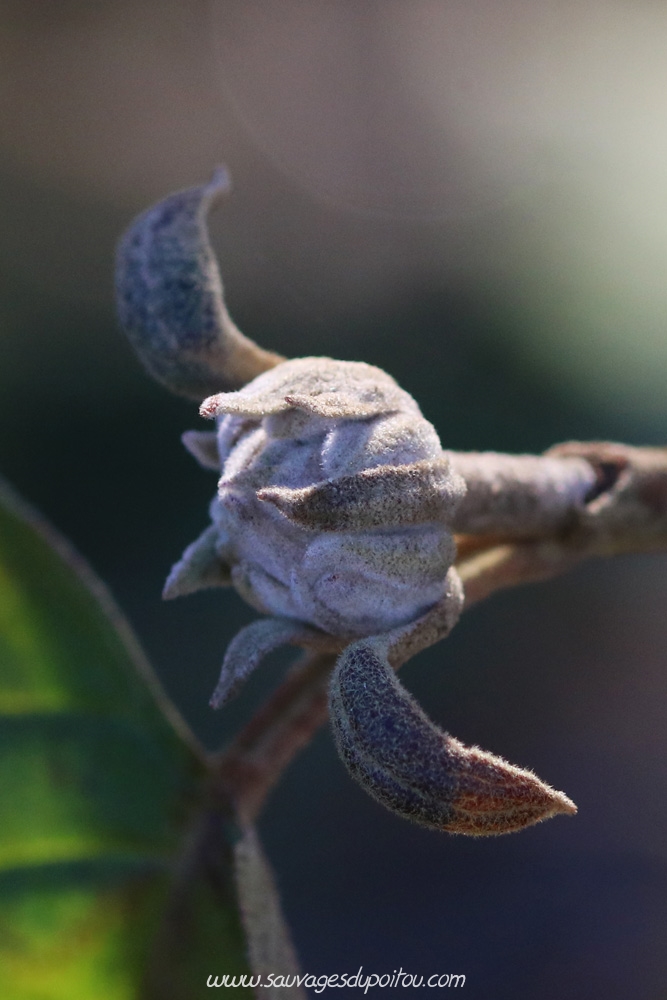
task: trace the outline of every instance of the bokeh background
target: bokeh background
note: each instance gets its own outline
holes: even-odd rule
[[[113,244],[133,215],[171,190],[201,181],[223,160],[234,174],[235,192],[212,223],[231,312],[242,329],[265,346],[289,355],[324,354],[380,364],[416,396],[447,448],[537,451],[569,438],[664,443],[667,412],[667,7],[646,0],[567,2],[555,0],[304,0],[115,0],[114,4],[5,0],[0,9],[0,469],[85,553],[125,608],[169,692],[208,746],[219,746],[277,682],[288,659],[275,656],[224,715],[206,706],[227,641],[252,615],[231,592],[207,593],[165,606],[158,597],[170,564],[205,525],[215,478],[197,468],[178,444],[181,431],[200,424],[195,406],[171,397],[145,376],[116,327],[112,290]],[[667,558],[655,554],[586,566],[567,578],[498,596],[464,616],[451,638],[405,667],[402,677],[435,719],[459,736],[529,767],[576,799],[580,814],[495,841],[473,841],[425,832],[385,812],[351,783],[324,731],[285,776],[261,823],[305,970],[319,974],[356,970],[465,973],[470,1000],[660,1000],[667,992]]]

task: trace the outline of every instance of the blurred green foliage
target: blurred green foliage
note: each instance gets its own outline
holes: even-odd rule
[[[159,689],[134,639],[106,591],[85,564],[5,486],[0,489],[0,521],[0,995],[6,1000],[53,1000],[98,997],[121,1000],[142,996],[185,998],[224,960],[225,971],[246,971],[245,948],[233,892],[226,901],[193,874],[186,927],[164,926],[161,914],[169,900],[170,873],[200,796],[205,764],[189,734]]]

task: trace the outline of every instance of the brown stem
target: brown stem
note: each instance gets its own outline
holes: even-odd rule
[[[232,800],[242,822],[252,822],[258,813],[266,796],[278,780],[283,771],[300,750],[308,744],[317,730],[327,718],[327,682],[336,658],[335,654],[307,652],[297,663],[285,680],[228,747],[213,762],[222,789]]]
[[[496,545],[475,554],[459,563],[458,567],[465,589],[465,610],[485,599],[500,590],[526,583],[542,581],[567,571],[579,562],[582,557],[580,553],[565,548],[555,542],[521,543]]]
[[[659,551],[667,548],[667,448],[640,448],[608,443],[583,443],[572,442],[554,447],[549,454],[562,457],[582,456],[595,472],[597,484],[585,503],[573,506],[560,531],[534,541],[512,542],[499,536],[489,536],[485,546],[483,536],[464,536],[459,547],[458,569],[465,587],[467,608],[501,589],[549,578],[567,571],[586,558],[636,552]]]

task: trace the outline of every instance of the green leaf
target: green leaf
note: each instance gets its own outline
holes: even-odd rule
[[[246,947],[233,872],[233,840],[239,835],[223,799],[212,796],[206,758],[157,683],[133,635],[102,584],[71,548],[8,488],[0,483],[0,996],[5,1000],[70,1000],[79,998],[187,1000],[200,994],[210,972],[247,973]],[[241,988],[233,995],[251,996]]]

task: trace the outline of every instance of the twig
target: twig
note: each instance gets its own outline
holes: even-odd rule
[[[249,823],[256,817],[267,795],[296,754],[309,743],[314,734],[327,718],[327,681],[336,658],[335,654],[307,652],[296,664],[286,679],[238,735],[229,747],[213,761],[221,791],[232,799],[241,821]]]
[[[452,528],[456,534],[480,535],[493,534],[524,538],[541,537],[560,529],[567,520],[573,508],[581,506],[597,486],[598,476],[591,463],[576,455],[563,457],[485,453],[452,453],[448,454],[453,470],[465,479],[467,491],[454,514]]]

